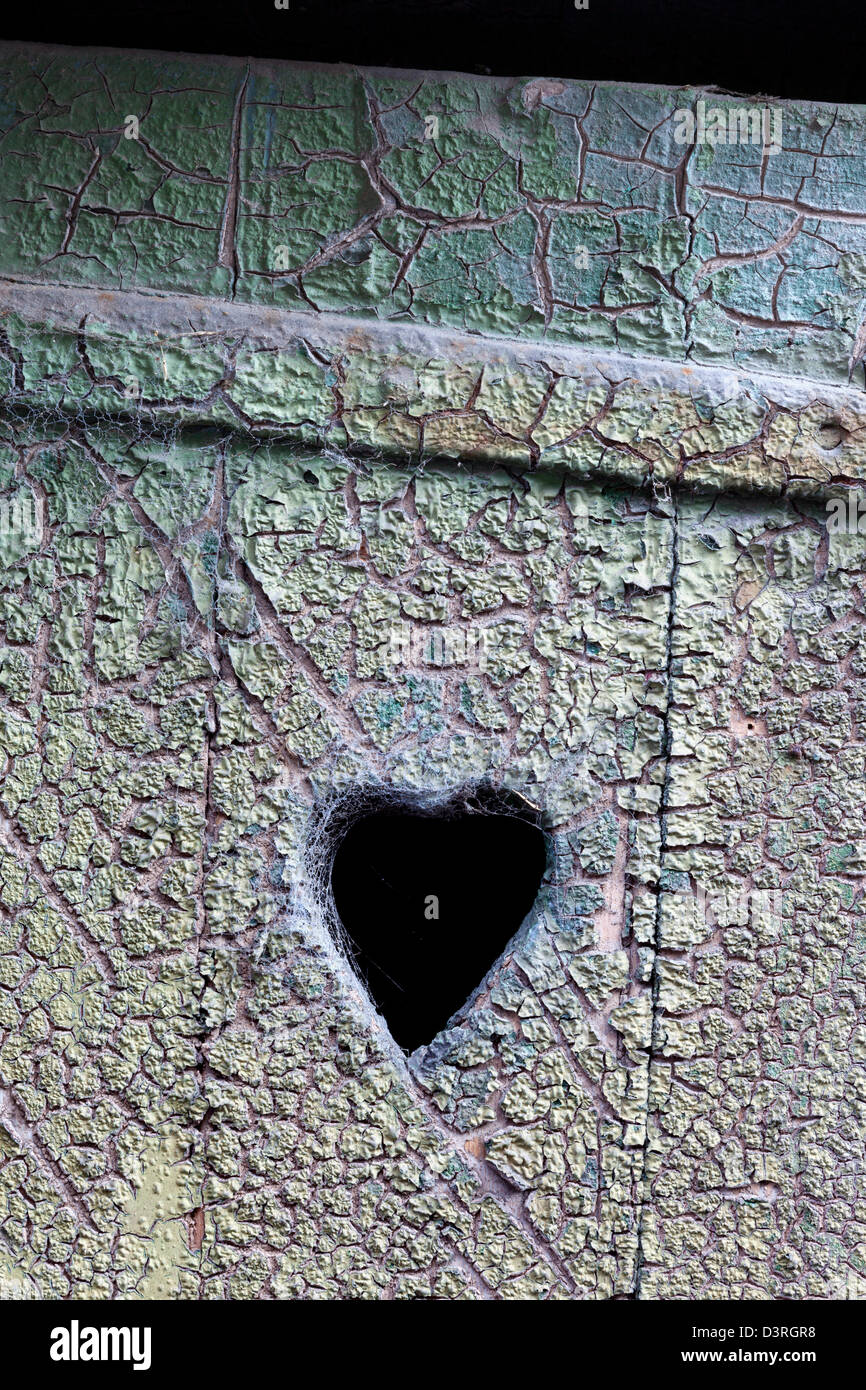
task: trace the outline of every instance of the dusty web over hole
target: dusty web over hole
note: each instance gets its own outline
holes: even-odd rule
[[[533,811],[518,797],[479,791],[436,805],[402,804],[372,797],[331,833],[330,887],[347,954],[398,1044],[408,1052],[431,1042],[474,993],[521,926],[536,900],[546,863],[546,842]]]

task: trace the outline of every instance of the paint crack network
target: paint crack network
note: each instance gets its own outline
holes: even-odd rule
[[[863,112],[780,103],[780,148],[677,140],[683,111],[717,106],[732,128],[745,99],[681,89],[335,70],[263,62],[57,51],[16,44],[4,49],[0,269],[0,1294],[24,1298],[818,1299],[863,1297],[866,686],[864,296]],[[395,1045],[345,952],[328,885],[336,832],[368,803],[430,811],[480,794],[522,797],[544,827],[548,862],[532,912],[447,1027],[408,1057]]]

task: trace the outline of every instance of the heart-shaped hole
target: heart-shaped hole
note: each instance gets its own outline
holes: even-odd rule
[[[545,838],[535,818],[517,798],[475,797],[438,811],[378,806],[354,820],[343,834],[332,860],[331,881],[334,903],[351,948],[356,967],[396,1041],[408,1052],[430,1042],[472,995],[520,927],[535,902],[546,864]]]

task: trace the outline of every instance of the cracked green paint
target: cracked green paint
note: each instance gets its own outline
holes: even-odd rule
[[[772,103],[781,116],[782,147],[767,158],[759,145],[677,145],[676,113],[702,99],[725,108],[745,102],[693,89],[591,83],[327,69],[252,61],[60,51],[12,43],[4,47],[0,246],[5,274],[69,285],[100,284],[108,290],[156,290],[300,310],[395,319],[482,333],[579,342],[631,354],[746,366],[862,385],[865,316],[862,110],[813,102]],[[285,361],[282,376],[248,366],[250,393],[261,412],[282,418],[280,393],[308,368]],[[126,138],[128,115],[139,122],[138,138]]]
[[[0,1295],[25,1298],[863,1298],[866,1274],[862,1204],[866,665],[863,536],[827,533],[825,499],[866,482],[858,370],[862,291],[855,112],[786,106],[786,149],[760,172],[725,149],[686,154],[674,179],[669,118],[690,94],[552,82],[413,78],[200,60],[74,55],[13,47],[8,68],[2,361],[8,380],[0,440]],[[323,912],[317,817],[334,799],[373,785],[407,797],[442,795],[481,783],[514,790],[539,809],[548,838],[548,870],[531,916],[451,1025],[406,1060],[341,955]],[[485,667],[396,659],[391,630],[405,624],[427,636],[485,631]],[[590,248],[589,293],[574,271],[576,245]],[[119,133],[125,111],[141,117],[140,142]],[[281,229],[286,265],[272,265],[272,223]],[[661,371],[663,358],[725,365]],[[424,116],[438,115],[440,136],[424,142]]]

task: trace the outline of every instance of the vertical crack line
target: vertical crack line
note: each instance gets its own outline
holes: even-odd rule
[[[650,1129],[650,1101],[653,1064],[655,1060],[660,986],[659,957],[661,934],[662,887],[667,845],[667,816],[671,784],[671,748],[672,744],[671,711],[673,700],[673,649],[680,556],[679,543],[679,507],[676,493],[672,491],[668,493],[672,504],[672,555],[669,585],[670,592],[665,649],[665,702],[662,720],[663,730],[662,758],[664,768],[659,810],[660,832],[658,878],[653,938],[653,958],[650,984],[651,1002],[651,1023],[647,1062],[647,1092],[645,1128],[638,1188],[638,1213],[635,1267],[634,1300],[640,1300],[644,1261],[643,1244],[645,1219],[648,1203],[647,1185]]]
[[[206,882],[217,832],[212,791],[215,762],[219,751],[217,745],[219,722],[216,690],[220,677],[220,647],[216,629],[216,577],[213,592],[214,607],[206,626],[205,639],[212,671],[206,694],[206,720],[202,750],[203,808],[204,819],[200,887],[201,909],[197,921],[196,946],[196,965],[199,989],[197,1077],[204,1109],[195,1130],[202,1183],[201,1203],[187,1214],[188,1246],[191,1252],[199,1256],[199,1298],[205,1297],[205,1258],[202,1252],[205,1238],[205,1206],[204,1189],[207,1179],[207,1146],[211,1128],[212,1108],[206,1098],[208,1071],[207,1046],[215,1027],[208,1025],[205,1014],[206,979],[203,971],[202,958],[209,945],[210,935]],[[199,522],[199,529],[212,528],[218,535],[218,552],[225,549],[227,509],[225,452],[228,444],[224,439],[217,459],[211,502]]]
[[[546,329],[550,326],[554,311],[554,295],[550,272],[548,254],[552,225],[542,208],[536,206],[531,200],[527,200],[526,209],[536,226],[536,236],[531,258],[534,277],[538,292]]]
[[[212,783],[216,753],[215,742],[219,728],[215,695],[212,690],[207,697],[207,713],[206,734],[203,751],[204,811],[201,894],[201,911],[198,924],[196,955],[197,984],[200,991],[197,1023],[199,1029],[197,1075],[201,1101],[205,1107],[195,1129],[202,1186],[200,1203],[189,1216],[189,1249],[201,1255],[205,1230],[205,1207],[204,1190],[207,1179],[207,1152],[212,1108],[207,1099],[208,1063],[207,1047],[214,1029],[208,1025],[205,1010],[205,998],[207,994],[207,980],[204,972],[203,955],[209,946],[209,927],[206,886],[208,864],[215,836],[212,794]],[[199,1269],[199,1297],[205,1297],[204,1261],[202,1257]]]
[[[239,270],[236,241],[238,210],[240,194],[240,158],[241,126],[250,71],[248,66],[243,81],[238,91],[233,116],[230,149],[230,160],[227,191],[220,232],[217,264],[232,271],[231,299],[234,299]]]

